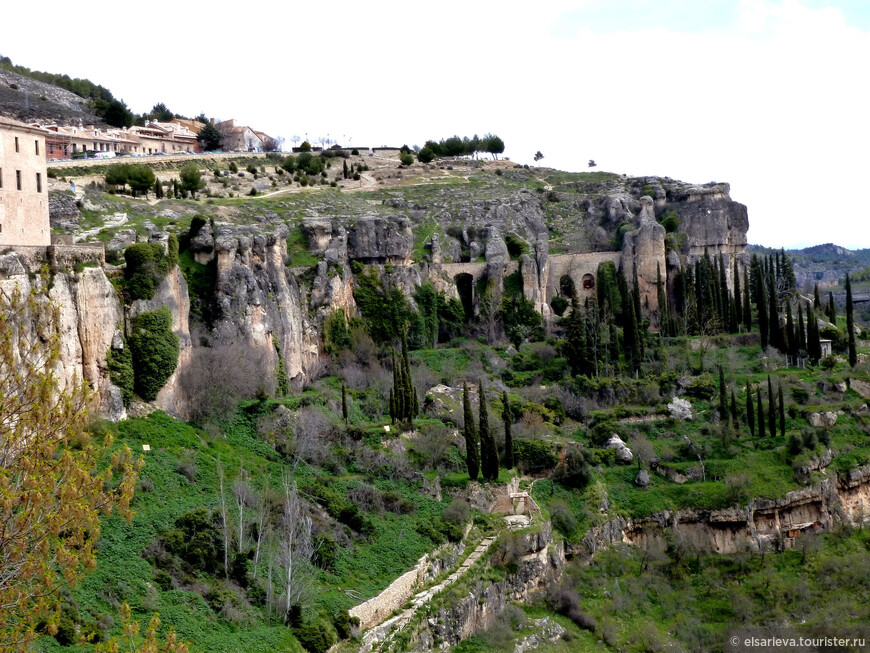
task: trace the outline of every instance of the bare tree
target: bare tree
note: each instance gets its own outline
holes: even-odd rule
[[[488,344],[494,344],[499,341],[501,322],[501,312],[502,294],[496,283],[490,282],[480,299],[479,306],[479,319],[485,333]]]
[[[295,148],[302,138],[299,135],[293,135],[290,140],[293,142]]]
[[[233,328],[223,327],[207,335],[209,346],[193,348],[191,364],[182,371],[179,386],[184,388],[192,419],[201,421],[207,418],[222,419],[234,414],[240,400],[253,397],[261,390],[270,394],[274,392],[276,382],[273,366],[269,364],[268,354],[264,349],[252,347],[237,335]]]
[[[283,137],[271,137],[267,136],[262,142],[262,150],[265,152],[276,152],[281,151],[284,141]]]
[[[228,578],[229,570],[229,553],[231,537],[231,528],[229,523],[226,499],[225,494],[225,475],[220,456],[218,458],[218,471],[220,495],[221,528],[224,539],[224,563],[225,577]]]
[[[256,580],[258,576],[259,565],[262,547],[265,538],[266,532],[269,527],[268,520],[270,509],[265,486],[257,497],[256,512],[257,538],[255,549],[253,576]]]
[[[321,463],[329,456],[329,445],[333,426],[329,419],[319,408],[312,406],[307,406],[300,409],[294,416],[293,429],[295,436],[295,457],[309,464],[316,464]]]
[[[285,625],[288,620],[292,606],[305,604],[309,598],[311,585],[310,581],[311,563],[314,552],[312,544],[312,520],[305,512],[303,504],[299,497],[296,484],[289,473],[285,473],[283,482],[285,495],[278,545],[278,563],[281,568],[285,586],[283,606]]]
[[[239,475],[233,484],[232,490],[235,500],[238,513],[238,526],[237,549],[240,554],[244,549],[244,528],[246,524],[245,517],[245,510],[254,502],[254,493],[248,481],[249,476],[245,469],[241,467]]]

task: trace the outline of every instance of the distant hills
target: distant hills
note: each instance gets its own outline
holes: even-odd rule
[[[828,243],[805,248],[785,250],[793,260],[797,284],[806,290],[810,290],[817,282],[820,288],[838,286],[847,274],[853,275],[870,267],[870,249],[851,250],[832,243]],[[749,254],[767,255],[780,250],[757,245],[750,245],[746,248]]]

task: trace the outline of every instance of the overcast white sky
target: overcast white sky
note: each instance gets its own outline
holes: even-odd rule
[[[589,0],[391,2],[375,0],[312,2],[181,3],[150,5],[97,1],[78,7],[49,0],[34,8],[17,2],[3,8],[4,31],[0,53],[29,68],[87,78],[108,88],[139,114],[161,101],[177,113],[234,119],[279,137],[328,135],[345,145],[422,144],[426,139],[494,132],[504,138],[510,159],[528,163],[537,149],[545,155],[542,165],[580,172],[591,157],[605,170],[633,175],[656,174],[693,182],[728,181],[734,199],[749,206],[750,242],[773,246],[798,247],[831,241],[852,249],[870,246],[870,210],[864,196],[869,173],[870,2],[864,0]]]

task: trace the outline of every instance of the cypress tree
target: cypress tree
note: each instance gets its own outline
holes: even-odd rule
[[[482,381],[479,381],[478,389],[479,395],[479,425],[478,429],[481,446],[481,467],[483,478],[487,480],[495,480],[498,476],[498,459],[497,450],[494,437],[488,423],[488,410],[486,398]]]
[[[389,394],[389,412],[391,420],[391,424],[396,424],[396,407],[394,390],[391,386]]]
[[[155,179],[154,191],[156,199],[162,199],[164,196],[162,185],[159,179]]]
[[[765,417],[761,394],[760,390],[760,386],[756,387],[757,415],[758,419],[757,421],[759,437],[764,438],[765,436]]]
[[[586,357],[587,352],[586,333],[586,326],[576,298],[571,299],[571,312],[565,334],[563,346],[563,352],[573,375],[585,374],[588,368]]]
[[[658,323],[660,334],[666,337],[670,335],[669,330],[669,312],[667,302],[667,297],[661,275],[660,265],[657,261],[657,278],[656,282],[657,290],[658,312],[659,316]]]
[[[752,437],[755,437],[755,410],[753,405],[751,388],[747,382],[746,391],[746,407],[747,423]]]
[[[463,430],[466,447],[466,454],[467,468],[470,480],[477,480],[480,468],[480,453],[476,429],[472,412],[467,383],[463,383],[463,408],[464,426]]]
[[[846,326],[848,333],[848,353],[850,366],[854,368],[857,363],[857,356],[854,321],[854,310],[851,283],[849,274],[846,274]]]
[[[730,397],[730,414],[732,421],[736,426],[738,422],[738,412],[735,393],[732,387]]]
[[[780,383],[779,390],[779,434],[783,437],[785,437],[785,403],[782,399],[782,386]]]
[[[799,355],[803,356],[807,349],[807,341],[805,325],[803,317],[802,304],[800,301],[798,304],[798,317],[797,350]]]
[[[813,311],[808,309],[807,328],[807,344],[810,361],[814,364],[818,364],[821,358],[821,347],[818,323]]]
[[[507,391],[505,390],[502,397],[503,413],[502,415],[504,427],[505,441],[505,451],[504,464],[505,468],[510,469],[514,468],[513,447],[511,429],[512,418],[510,405]]]
[[[814,286],[814,299],[813,308],[818,311],[821,307],[821,304],[818,286],[817,282]]]
[[[772,286],[769,295],[769,321],[770,335],[769,340],[770,344],[780,351],[785,351],[783,340],[783,332],[779,317],[779,304],[777,294],[774,286]]]
[[[346,392],[346,388],[345,384],[342,384],[341,389],[341,400],[342,416],[346,426],[348,423],[348,410]]]
[[[767,349],[769,342],[768,317],[768,300],[763,277],[759,274],[756,291],[758,316],[762,350]]]
[[[789,356],[793,360],[796,358],[798,350],[791,308],[791,301],[786,301],[786,322],[787,348]]]
[[[771,437],[775,437],[776,433],[776,396],[773,391],[771,378],[768,374],[768,426]]]
[[[727,283],[727,278],[726,267],[724,261],[724,256],[720,253],[718,261],[719,277],[719,287],[721,310],[721,322],[723,331],[729,332],[732,324],[731,303]]]
[[[739,330],[739,325],[744,322],[743,307],[743,298],[740,281],[739,266],[736,260],[734,262],[733,282],[734,312],[734,321],[735,325]]]
[[[639,284],[636,264],[633,267],[631,296],[635,313],[636,321],[639,322],[642,320],[641,304]]]
[[[832,292],[829,292],[829,297],[827,311],[828,316],[830,322],[836,326],[837,315],[835,302],[833,296]]]
[[[726,415],[726,411],[727,407],[726,402],[726,396],[725,379],[724,370],[720,364],[718,371],[719,377],[719,412],[720,420],[724,419]]]
[[[744,295],[743,318],[747,333],[752,331],[752,317],[750,295],[750,287],[748,278],[748,274],[744,268]]]

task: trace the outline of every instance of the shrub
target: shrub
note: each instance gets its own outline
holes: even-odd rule
[[[556,315],[560,317],[563,316],[569,304],[568,300],[563,297],[557,296],[552,299],[550,303],[551,308]]]
[[[423,147],[418,154],[418,160],[422,163],[430,163],[435,157],[435,155],[431,148],[427,147]]]
[[[403,152],[400,156],[400,163],[404,166],[409,166],[413,164],[414,159],[413,155],[409,152]]]
[[[237,165],[235,161],[231,161],[229,164],[228,168],[229,172],[234,174],[239,172],[238,166]]]
[[[518,466],[525,472],[535,472],[554,468],[558,462],[558,458],[553,451],[550,444],[541,440],[514,439],[514,456]]]
[[[146,401],[153,401],[160,390],[175,370],[178,362],[179,348],[179,338],[172,330],[172,314],[165,306],[156,311],[143,313],[135,318],[130,341],[135,377],[135,387],[137,394]]]
[[[119,350],[109,349],[106,357],[108,371],[111,382],[121,390],[122,399],[125,406],[129,406],[134,393],[135,380],[132,356],[129,346],[125,344],[124,348]]]
[[[160,244],[156,243],[136,243],[128,247],[124,253],[126,265],[125,272],[125,289],[130,299],[151,299],[157,287],[166,275],[169,268],[167,259]]]

